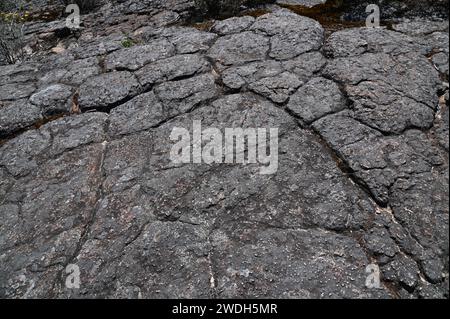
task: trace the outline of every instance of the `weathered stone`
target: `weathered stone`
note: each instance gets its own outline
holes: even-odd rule
[[[235,17],[231,18],[221,21],[217,21],[212,28],[212,31],[221,35],[227,35],[244,31],[248,29],[254,22],[255,18],[248,16],[242,17]]]
[[[240,89],[245,86],[265,78],[273,77],[278,75],[283,72],[283,69],[281,63],[276,61],[264,61],[262,62],[257,62],[249,63],[245,65],[236,67],[231,67],[227,69],[222,72],[222,78],[223,82],[228,88],[233,89]]]
[[[289,60],[283,62],[283,67],[287,70],[297,75],[302,81],[306,82],[310,79],[316,74],[324,67],[327,62],[322,53],[318,52],[310,52],[301,55],[293,59]]]
[[[449,21],[433,21],[422,19],[416,19],[410,20],[408,19],[392,26],[394,30],[399,32],[408,34],[414,36],[428,35],[434,32],[444,31],[449,29]]]
[[[445,276],[445,266],[444,261],[441,260],[442,257],[437,255],[433,253],[430,253],[425,256],[421,262],[421,264],[424,273],[428,281],[434,284],[440,283],[444,280]]]
[[[67,70],[61,78],[60,82],[74,86],[78,86],[85,82],[88,78],[97,75],[101,72],[99,60],[97,57],[87,58],[88,59],[78,60],[74,61],[70,66],[69,70]]]
[[[415,254],[417,259],[421,259],[421,264],[427,277],[434,283],[441,281],[444,268],[445,255],[447,254],[449,238],[448,227],[448,168],[446,169],[437,169],[432,171],[414,175],[412,178],[397,180],[392,189],[392,206],[396,219],[400,221],[408,230],[424,250]]]
[[[328,114],[337,112],[345,108],[346,106],[344,98],[338,86],[332,81],[321,78],[314,78],[298,90],[291,98],[287,107],[293,114],[301,118],[306,123],[311,123],[318,119],[319,119]]]
[[[374,197],[380,202],[386,204],[389,200],[389,190],[397,178],[430,171],[432,166],[443,164],[443,157],[422,132],[414,130],[407,131],[404,136],[396,137],[383,137],[381,133],[351,118],[347,112],[324,117],[313,124],[314,128],[319,132],[337,153],[350,167],[354,173],[371,191]]]
[[[12,139],[0,147],[0,164],[5,167],[8,173],[14,176],[26,175],[38,167],[38,158],[45,149],[50,146],[50,140],[51,138],[48,132],[42,132],[35,130],[24,132],[18,139]]]
[[[219,63],[226,65],[238,65],[243,63],[264,60],[269,49],[269,39],[265,36],[253,33],[254,32],[244,32],[241,33],[230,35],[219,38],[211,48],[208,55]]]
[[[172,164],[169,157],[171,142],[158,143],[154,149],[151,158],[152,169],[148,173],[148,180],[145,184],[145,193],[151,195],[156,204],[155,210],[165,218],[178,219],[181,213],[183,220],[193,223],[210,223],[212,218],[228,207],[233,208],[227,218],[238,220],[244,218],[253,222],[283,227],[314,225],[334,229],[345,229],[345,225],[357,229],[366,223],[373,208],[363,193],[351,191],[352,185],[347,178],[340,174],[332,158],[321,153],[322,147],[313,137],[306,132],[299,130],[294,120],[285,112],[271,103],[249,94],[238,94],[221,98],[211,105],[196,109],[194,112],[178,117],[158,128],[155,140],[166,140],[174,127],[181,127],[191,131],[193,119],[201,119],[204,127],[217,127],[221,129],[228,127],[266,127],[278,127],[280,139],[280,156],[278,173],[270,180],[259,174],[259,164],[239,165],[187,165],[181,166]],[[203,176],[201,181],[189,184],[188,180],[197,180],[195,176]],[[180,205],[180,194],[185,194],[186,202]],[[330,194],[325,201],[321,196],[326,193]],[[350,192],[343,191],[342,186]],[[296,167],[293,171],[292,164]]]
[[[205,74],[187,79],[173,82],[168,82],[155,87],[154,92],[165,108],[170,112],[175,109],[179,112],[187,112],[202,102],[205,102],[211,99],[217,95],[217,89],[214,78],[211,74]]]
[[[355,118],[370,126],[387,133],[400,133],[409,128],[430,128],[434,119],[434,110],[438,106],[437,89],[439,77],[436,71],[425,58],[415,54],[400,55],[393,57],[388,55],[367,53],[357,57],[335,59],[326,66],[324,74],[346,85],[345,90],[354,107],[355,113]]]
[[[58,155],[69,150],[75,149],[87,145],[104,142],[106,140],[106,136],[105,132],[107,115],[103,113],[93,113],[89,114],[81,114],[81,115],[64,118],[60,120],[52,122],[41,128],[41,134],[47,134],[53,136],[52,142],[52,146],[46,150],[50,156]]]
[[[271,12],[258,17],[241,16],[185,27],[193,21],[194,2],[190,0],[104,1],[91,13],[83,15],[80,30],[68,31],[63,21],[25,23],[27,58],[23,61],[0,69],[0,298],[448,298],[448,41],[448,17],[442,21],[397,19],[394,12],[408,13],[415,1],[390,1],[382,6],[382,21],[398,21],[392,29],[348,28],[346,21],[366,20],[365,1],[342,1],[333,6],[332,24],[324,24],[328,38],[324,47],[324,29],[318,22],[272,4],[261,9]],[[244,162],[222,163],[225,152],[211,163],[208,133],[215,127],[223,134],[226,128],[241,128],[250,134],[254,128],[278,129],[276,144],[260,144],[259,154],[271,155],[272,175],[261,174],[270,167],[261,161],[249,161],[254,144],[249,138],[235,157],[244,156]],[[190,133],[189,146],[201,146],[206,160],[199,163],[192,153],[189,163],[173,162],[174,128]],[[81,289],[70,289],[65,286],[68,264],[80,267]],[[368,265],[381,267],[380,289],[367,289]],[[200,121],[204,130],[201,144],[192,139],[194,121]],[[313,6],[323,0],[278,0],[281,4]],[[440,8],[445,0],[426,0],[414,9]],[[309,12],[331,9],[328,3]],[[305,7],[288,7],[300,13]],[[32,0],[39,6],[50,1]],[[334,25],[337,16],[345,22]]]
[[[29,174],[34,171],[37,167],[48,159],[67,151],[86,145],[94,143],[99,143],[104,141],[104,128],[106,115],[99,113],[94,113],[61,119],[44,126],[38,130],[31,130],[24,133],[17,138],[7,142],[0,149],[0,164],[6,168],[11,175],[16,176],[24,176]]]
[[[125,38],[119,35],[110,35],[112,36],[102,37],[91,39],[85,43],[74,48],[75,49],[70,50],[77,59],[83,59],[96,56],[105,55],[109,53],[123,48],[122,42]]]
[[[147,87],[157,83],[174,80],[174,79],[191,76],[207,71],[209,67],[208,63],[202,56],[193,54],[195,55],[178,55],[174,57],[162,60],[148,65],[139,70],[135,73],[140,83],[143,87]]]
[[[126,134],[148,129],[177,114],[176,109],[172,109],[170,113],[164,110],[162,105],[155,96],[153,92],[143,94],[136,97],[128,102],[113,109],[111,112],[109,127],[109,133],[112,135],[117,135]]]
[[[271,36],[271,44],[270,57],[277,59],[288,59],[293,58],[301,54],[314,50],[318,50],[322,45],[324,37],[324,31],[321,25],[316,21],[309,18],[297,15],[288,10],[281,10],[259,17],[250,29],[258,31]]]
[[[125,71],[113,72],[99,75],[91,78],[81,85],[79,92],[79,104],[82,109],[94,109],[111,106],[137,94],[140,88],[140,86],[134,75]]]
[[[301,298],[305,299],[320,298],[365,298],[387,296],[383,290],[365,289],[365,280],[366,276],[363,268],[348,265],[347,260],[352,260],[352,265],[363,265],[368,263],[366,256],[355,240],[347,237],[318,230],[301,230],[268,228],[261,231],[255,226],[246,226],[239,224],[232,224],[233,227],[222,225],[224,229],[215,231],[212,236],[214,251],[213,258],[222,262],[213,264],[217,279],[217,285],[222,298],[232,298],[239,296],[246,298],[264,298],[270,296],[274,296],[278,298]],[[342,283],[342,278],[346,278]]]
[[[423,54],[429,53],[431,47],[418,43],[415,39],[403,34],[380,28],[356,28],[339,31],[332,34],[327,40],[324,46],[324,52],[329,56],[335,58],[357,56],[366,53],[384,53],[397,55],[412,52]]]
[[[436,113],[435,124],[435,133],[439,142],[439,143],[442,147],[448,151],[449,151],[449,125],[450,119],[448,106],[445,104],[441,104],[441,108],[437,114]],[[448,92],[446,95],[448,100]],[[444,98],[445,100],[445,95]]]
[[[446,31],[438,32],[434,32],[426,36],[421,38],[415,38],[424,43],[424,45],[428,45],[431,49],[430,54],[442,52],[447,54],[448,57],[449,51],[449,32],[448,30]]]
[[[420,270],[415,261],[410,258],[406,256],[399,256],[394,259],[391,263],[382,268],[382,273],[384,278],[390,281],[399,282],[404,285],[410,289],[414,289],[418,283]]]
[[[46,115],[58,114],[63,113],[69,113],[71,108],[72,100],[71,98],[73,89],[66,85],[59,84],[55,84],[46,87],[38,91],[30,97],[30,102],[35,105],[40,107]]]
[[[175,49],[171,43],[164,39],[151,42],[150,44],[142,46],[134,46],[130,48],[126,48],[112,53],[106,57],[105,64],[107,70],[125,70],[134,71],[142,67],[147,64],[172,56],[175,52]]]
[[[412,128],[428,129],[432,126],[434,119],[434,113],[433,109],[406,96],[399,96],[398,91],[388,84],[375,82],[363,82],[355,86],[348,86],[346,91],[353,103],[354,114],[355,118],[372,127],[383,132],[392,133],[402,133],[405,129]]]
[[[284,72],[275,77],[271,78],[264,78],[254,83],[250,84],[249,89],[268,98],[276,103],[283,103],[287,101],[292,93],[299,87],[303,84],[294,74],[288,72]]]
[[[442,292],[446,290],[446,288],[441,288],[427,282],[425,282],[421,284],[421,285],[418,289],[418,294],[420,298],[427,299],[445,299],[447,298],[445,293]]]
[[[441,52],[434,55],[433,54],[432,61],[436,67],[441,73],[449,75],[449,56],[447,51],[447,53],[443,52]]]
[[[373,253],[377,255],[384,255],[388,257],[394,257],[397,252],[397,247],[393,239],[389,236],[388,232],[384,229],[379,228],[375,228],[370,230],[366,235],[364,239],[366,243],[368,249]]]
[[[19,130],[27,127],[32,125],[42,119],[42,115],[41,108],[29,103],[25,100],[19,100],[12,103],[6,105],[0,108],[0,135],[8,135],[13,133]]]
[[[36,90],[36,86],[34,84],[30,83],[12,83],[14,84],[9,84],[1,85],[0,88],[0,101],[17,100],[28,97]]]
[[[50,282],[55,282],[63,269],[62,265],[69,262],[72,255],[76,253],[80,242],[87,226],[92,216],[99,192],[98,186],[101,175],[100,171],[102,152],[102,145],[92,145],[82,149],[78,149],[64,154],[60,157],[43,163],[34,169],[31,175],[18,179],[8,193],[7,201],[16,200],[16,205],[2,202],[0,209],[2,215],[0,243],[1,251],[0,292],[3,297],[14,298],[21,296],[27,298],[33,298],[44,295],[51,296],[55,293]]]
[[[212,44],[217,38],[217,34],[202,31],[192,28],[184,28],[172,27],[174,28],[169,28],[156,35],[159,37],[163,36],[174,45],[177,54],[189,54],[196,53],[208,50]]]
[[[4,65],[0,65],[0,86],[5,84],[18,83],[35,82],[37,75],[37,71],[39,67],[39,64],[31,63],[22,63],[24,64]]]

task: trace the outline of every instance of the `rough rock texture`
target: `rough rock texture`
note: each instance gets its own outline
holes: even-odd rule
[[[448,125],[448,22],[421,24],[410,20],[394,26],[393,30],[356,28],[339,31],[325,39],[323,27],[316,21],[276,7],[273,12],[259,17],[237,17],[215,22],[205,31],[180,24],[193,4],[189,1],[124,1],[105,5],[98,12],[82,16],[84,27],[72,36],[62,34],[57,23],[30,23],[29,30],[44,45],[43,37],[58,36],[61,50],[38,54],[25,63],[0,68],[0,297],[13,298],[219,298],[448,298],[449,214]],[[177,127],[192,131],[193,120],[201,120],[203,128],[279,128],[279,160],[276,174],[260,175],[260,164],[174,164],[170,158],[172,130]],[[67,265],[77,265],[80,270],[80,289],[66,287]],[[369,264],[380,268],[381,284],[377,289],[366,287]],[[317,1],[299,1],[308,6]]]

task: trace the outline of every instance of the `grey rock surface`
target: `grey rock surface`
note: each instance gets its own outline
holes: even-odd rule
[[[174,46],[168,41],[164,39],[160,41],[155,41],[151,44],[140,46],[135,46],[116,51],[107,56],[105,62],[105,66],[107,70],[123,70],[134,71],[142,67],[147,64],[172,56],[175,52]]]
[[[215,22],[214,26],[212,27],[212,31],[220,35],[225,35],[242,32],[246,30],[254,24],[255,18],[248,16],[238,17],[231,18],[224,20]]]
[[[197,54],[184,54],[182,55],[177,55],[171,58],[161,60],[150,64],[139,70],[135,73],[140,83],[144,88],[155,84],[195,75],[207,71],[210,66],[209,65],[205,58]]]
[[[272,101],[276,103],[283,103],[287,101],[292,93],[299,87],[303,84],[297,77],[296,75],[288,72],[283,72],[275,77],[269,78],[264,78],[254,83],[250,84],[249,89],[268,98]]]
[[[1,108],[0,117],[0,134],[6,136],[20,130],[32,125],[42,119],[42,108],[38,106],[34,105],[30,103],[26,100],[19,100],[5,105]]]
[[[31,103],[42,108],[45,114],[65,113],[69,113],[71,106],[72,88],[66,85],[60,84],[55,84],[44,88],[40,90],[31,96],[29,100]]]
[[[293,114],[301,118],[305,122],[309,124],[323,117],[328,114],[335,113],[345,108],[345,99],[338,86],[335,82],[322,78],[313,78],[296,92],[289,101],[287,108]]]
[[[126,71],[121,71],[119,72],[112,72],[103,74],[90,78],[80,86],[79,93],[79,101],[81,109],[92,109],[106,107],[119,103],[125,99],[135,96],[139,92],[140,86],[134,74]]]
[[[270,36],[270,48],[269,57],[276,59],[290,59],[304,53],[319,49],[322,44],[324,36],[324,31],[322,26],[316,21],[309,18],[300,16],[288,10],[279,10],[272,14],[261,16],[250,29]]]
[[[217,61],[217,62],[226,66],[251,62],[264,60],[269,49],[269,39],[263,35],[248,31],[240,33],[229,35],[221,38],[214,44],[208,54],[212,58]]]
[[[392,26],[392,30],[359,28],[340,30],[327,37],[319,22],[275,6],[272,12],[257,17],[243,16],[210,22],[207,27],[186,25],[192,8],[192,0],[148,1],[125,0],[103,5],[97,12],[83,15],[83,26],[76,34],[64,35],[58,22],[29,23],[27,30],[40,46],[59,50],[38,52],[25,62],[0,68],[0,297],[9,298],[448,298],[449,214],[448,138],[449,134],[448,90],[448,21],[404,21]],[[193,121],[201,121],[203,129],[216,128],[222,133],[228,128],[278,128],[278,170],[272,175],[259,174],[263,164],[175,163],[170,158],[173,128],[183,128],[193,135]],[[80,289],[66,287],[68,265],[80,267]],[[367,286],[368,266],[379,268],[381,285],[376,290]],[[309,6],[324,1],[287,1]],[[248,155],[248,143],[242,152]]]

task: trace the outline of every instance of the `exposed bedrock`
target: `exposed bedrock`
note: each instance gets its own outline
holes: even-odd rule
[[[326,38],[323,26],[317,21],[277,7],[261,17],[240,16],[212,23],[206,30],[179,23],[189,9],[188,1],[122,1],[116,6],[104,6],[108,10],[82,16],[85,24],[77,37],[61,40],[60,49],[38,55],[20,64],[0,67],[0,296],[8,298],[107,298],[278,298],[448,298],[448,184],[448,23],[407,21],[393,26],[392,30],[356,28],[337,31]],[[193,121],[201,121],[203,128],[279,128],[277,172],[263,176],[260,164],[175,164],[169,156],[174,142],[169,139],[174,128],[184,128],[193,134]],[[66,266],[77,265],[80,270],[80,289],[66,288]],[[367,285],[368,265],[379,267],[381,284],[376,290]],[[38,36],[55,24],[43,23],[34,26]]]

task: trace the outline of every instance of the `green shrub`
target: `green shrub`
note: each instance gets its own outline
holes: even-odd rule
[[[122,40],[121,43],[124,48],[129,48],[133,46],[134,44],[133,40],[130,39],[130,38],[126,38]]]

